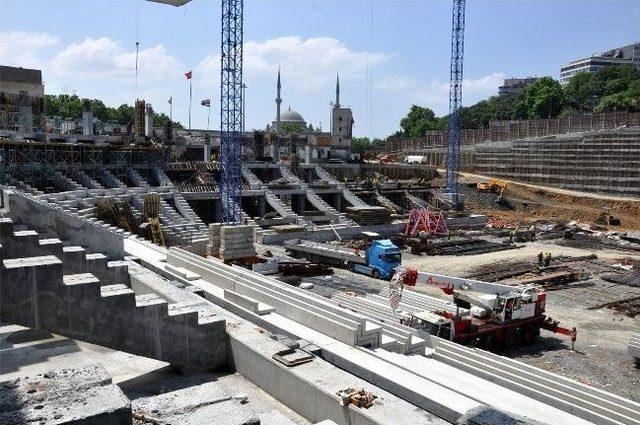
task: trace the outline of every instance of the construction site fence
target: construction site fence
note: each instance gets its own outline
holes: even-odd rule
[[[460,133],[460,146],[473,146],[477,143],[492,141],[505,141],[570,133],[610,129],[626,126],[640,126],[640,113],[632,113],[624,111],[616,111],[590,114],[577,114],[551,119],[518,120],[504,121],[491,121],[488,128],[476,129],[463,129]],[[415,149],[444,148],[447,137],[447,131],[432,130],[426,133],[424,137],[413,138],[397,137],[391,137],[386,140],[380,153],[398,152]]]

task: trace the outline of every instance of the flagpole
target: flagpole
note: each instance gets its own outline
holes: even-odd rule
[[[192,98],[192,79],[190,76],[189,81],[189,86],[190,84],[189,91],[189,130],[191,130],[191,116]]]

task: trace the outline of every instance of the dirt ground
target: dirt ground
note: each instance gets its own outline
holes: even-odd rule
[[[502,207],[495,202],[498,195],[490,193],[479,193],[474,186],[476,182],[487,181],[487,177],[464,173],[460,174],[461,191],[464,198],[466,208],[485,215],[502,220],[509,224],[522,224],[531,223],[539,220],[578,221],[588,224],[596,225],[602,213],[608,213],[620,220],[620,226],[612,226],[610,230],[640,230],[640,199],[608,196],[539,186],[508,181],[503,196],[509,203],[512,209]]]

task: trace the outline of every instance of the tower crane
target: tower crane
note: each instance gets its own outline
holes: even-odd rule
[[[460,155],[460,134],[459,111],[462,105],[463,64],[464,48],[465,6],[466,0],[453,0],[452,15],[451,53],[450,74],[449,111],[449,121],[446,160],[446,192],[451,196],[451,200],[454,208],[460,208],[461,204],[459,198],[458,178]]]
[[[244,115],[243,100],[244,95],[243,72],[243,0],[221,0],[221,54],[220,107],[221,154],[220,159],[221,170],[220,183],[220,193],[222,209],[222,223],[235,223],[241,221],[242,155]],[[192,0],[148,0],[155,2],[177,6],[181,6]]]

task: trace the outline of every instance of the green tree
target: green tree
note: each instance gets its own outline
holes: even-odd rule
[[[306,132],[306,126],[303,125],[303,123],[297,122],[284,122],[286,123],[281,123],[279,127],[279,131],[284,134],[301,134]]]
[[[402,135],[406,137],[421,137],[425,135],[426,131],[431,130],[442,130],[446,125],[446,120],[443,118],[437,118],[432,110],[427,107],[421,107],[413,104],[407,115],[401,120],[400,125],[402,131]]]
[[[525,101],[528,118],[554,118],[560,115],[564,105],[564,95],[562,87],[558,81],[550,77],[542,77],[525,89]]]
[[[371,145],[371,140],[367,137],[357,137],[352,139],[351,144],[351,151],[362,155]]]
[[[45,95],[44,99],[45,103],[45,113],[49,116],[56,116],[60,115],[60,102],[57,95]]]

